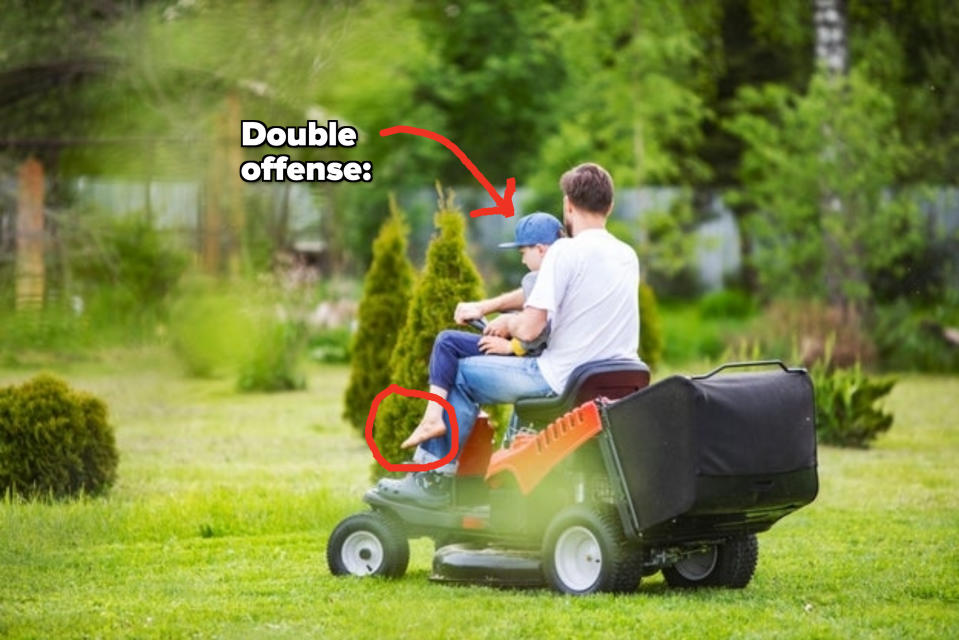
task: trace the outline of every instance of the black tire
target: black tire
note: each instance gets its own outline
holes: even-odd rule
[[[573,505],[564,509],[554,517],[545,534],[541,553],[543,570],[548,584],[558,591],[573,595],[582,595],[599,592],[634,592],[640,583],[642,573],[642,558],[638,549],[628,544],[623,534],[621,521],[613,508],[594,509],[581,505]]]
[[[409,560],[409,544],[401,525],[395,518],[376,511],[371,511],[350,516],[339,523],[330,536],[327,547],[327,562],[332,575],[380,576],[395,578],[401,577],[406,571]]]
[[[742,589],[749,583],[755,571],[758,559],[758,542],[754,533],[734,537],[717,546],[712,547],[709,552],[688,558],[673,566],[662,569],[665,580],[672,588],[690,588],[710,586]]]

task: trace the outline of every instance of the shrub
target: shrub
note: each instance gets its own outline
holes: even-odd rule
[[[452,319],[455,306],[459,301],[479,299],[483,292],[478,272],[466,253],[464,215],[448,200],[441,197],[435,221],[438,232],[429,244],[424,271],[414,289],[405,324],[400,333],[390,361],[390,381],[405,388],[424,389],[428,383],[428,361],[435,337],[443,329],[455,327]],[[419,421],[423,412],[423,402],[394,394],[383,401],[376,422],[376,442],[382,454],[389,460],[401,460],[405,452],[398,447]],[[374,476],[383,475],[385,470],[375,463],[373,469]]]
[[[647,283],[640,283],[639,290],[640,336],[640,344],[639,355],[652,370],[661,360],[663,349],[663,339],[661,321],[656,296],[652,288]]]
[[[49,375],[41,375],[21,385],[0,388],[0,490],[30,497],[51,496],[57,498],[86,494],[94,495],[104,493],[114,483],[118,458],[113,431],[107,421],[107,407],[101,400],[89,394],[72,390],[62,381]]]
[[[272,392],[304,389],[306,385],[305,377],[300,368],[304,343],[304,330],[302,324],[279,316],[275,312],[264,315],[252,343],[252,349],[247,358],[241,363],[237,383],[237,389],[244,392],[259,391]]]
[[[219,281],[196,279],[188,285],[186,291],[174,304],[171,310],[169,330],[172,348],[190,376],[206,378],[235,373],[240,364],[250,359],[251,343],[256,333],[256,327],[248,310],[250,298],[238,290],[223,286]]]
[[[390,384],[390,358],[407,315],[413,280],[413,269],[407,256],[407,224],[391,198],[391,213],[382,226],[374,243],[372,263],[365,277],[363,295],[358,308],[358,326],[352,344],[352,363],[349,382],[344,399],[344,418],[358,430],[363,431],[373,397]]]
[[[754,310],[753,302],[745,292],[734,289],[726,289],[708,294],[702,297],[698,304],[700,315],[705,318],[745,318],[752,314]]]
[[[351,346],[352,338],[348,327],[336,327],[318,330],[312,333],[308,340],[308,346],[310,358],[316,361],[324,363],[341,364],[350,362]]]
[[[12,304],[0,313],[0,352],[15,360],[15,354],[33,351],[56,351],[62,354],[76,354],[81,352],[92,344],[94,340],[91,324],[85,314],[80,314],[63,304],[48,303],[41,309],[27,309],[15,310]]]
[[[816,429],[818,438],[821,443],[847,447],[865,447],[881,433],[887,431],[893,423],[893,415],[875,406],[876,402],[890,392],[896,381],[892,378],[872,378],[864,374],[859,363],[850,368],[830,368],[822,363],[817,363],[810,370],[815,389],[816,409]]]
[[[877,307],[872,334],[883,366],[888,369],[954,373],[959,372],[959,346],[950,343],[943,337],[943,327],[959,327],[959,305],[944,303],[928,309],[914,309],[906,300],[900,300],[893,304]]]
[[[168,302],[187,266],[187,258],[183,253],[172,248],[163,235],[159,232],[142,216],[131,216],[117,219],[93,215],[86,223],[68,235],[68,242],[71,246],[70,270],[81,287],[86,303],[86,312],[98,327],[109,326],[132,329],[148,335],[152,331],[156,318],[164,313]]]
[[[694,362],[699,364],[704,360],[714,360],[722,354],[727,345],[727,337],[743,330],[743,322],[702,316],[697,306],[687,302],[664,302],[660,307],[663,331],[663,360],[673,366]]]

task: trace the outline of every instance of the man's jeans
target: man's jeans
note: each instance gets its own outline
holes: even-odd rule
[[[537,359],[511,356],[485,356],[468,357],[460,360],[455,382],[447,398],[455,412],[459,433],[459,447],[461,451],[467,440],[479,411],[479,405],[512,403],[521,398],[550,396],[554,393],[539,371]],[[450,450],[452,442],[448,417],[444,411],[444,421],[447,427],[446,434],[423,442],[416,450],[413,460],[418,463],[428,463],[443,458]],[[455,473],[457,461],[455,461],[437,470],[443,473]]]

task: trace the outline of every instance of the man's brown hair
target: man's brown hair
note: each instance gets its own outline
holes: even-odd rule
[[[585,163],[577,166],[564,173],[560,180],[561,189],[575,207],[595,214],[608,215],[612,207],[613,199],[613,182],[609,173],[600,166],[594,163]]]

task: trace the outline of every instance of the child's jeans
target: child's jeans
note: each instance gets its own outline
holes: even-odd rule
[[[436,337],[431,354],[429,366],[429,383],[447,390],[451,390],[455,382],[459,362],[461,358],[483,355],[477,346],[482,335],[466,331],[444,330]]]

